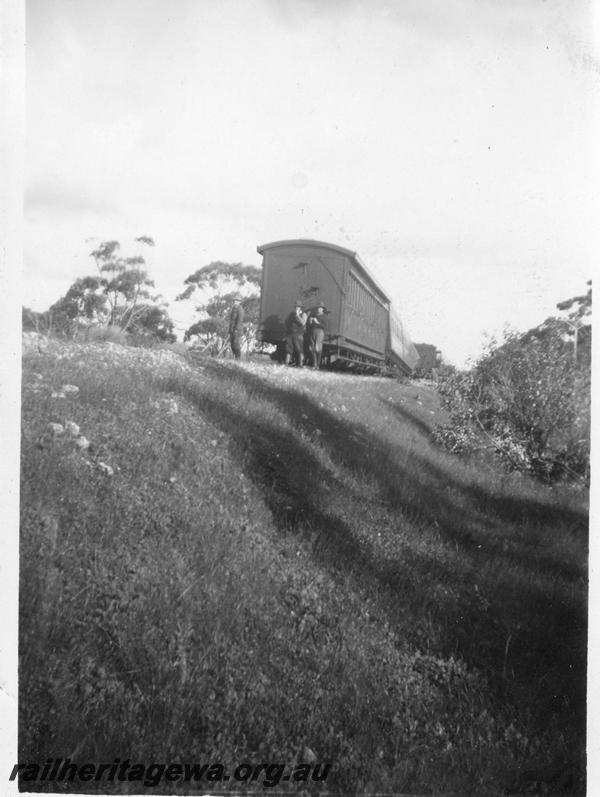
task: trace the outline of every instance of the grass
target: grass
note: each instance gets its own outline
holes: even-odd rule
[[[298,762],[310,751],[333,766],[327,783],[311,786],[339,793],[584,793],[586,624],[587,494],[573,488],[545,488],[484,460],[460,461],[435,448],[428,434],[441,415],[435,391],[422,384],[284,368],[257,362],[186,361],[173,351],[133,349],[112,343],[54,344],[25,354],[23,387],[20,672],[20,761],[59,757],[108,762],[117,756],[146,761]],[[75,422],[91,446],[79,449],[75,436],[50,434],[48,423]],[[67,382],[80,390],[52,398]]]

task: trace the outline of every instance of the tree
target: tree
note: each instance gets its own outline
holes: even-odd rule
[[[155,285],[146,272],[144,256],[138,255],[124,258],[119,257],[120,245],[115,239],[101,243],[90,255],[95,261],[98,271],[97,275],[77,278],[65,295],[52,305],[47,314],[47,328],[65,335],[74,335],[80,327],[99,326],[115,326],[124,331],[152,337],[167,341],[175,340],[173,325],[161,296],[151,294],[149,289]],[[141,236],[134,241],[146,246],[155,246],[154,240],[148,236]]]
[[[219,356],[224,350],[227,344],[227,340],[224,334],[221,320],[211,317],[207,317],[196,322],[187,329],[184,334],[184,342],[187,342],[195,336],[203,351],[213,356]]]
[[[109,307],[108,324],[118,326],[126,332],[139,315],[138,306],[143,300],[147,300],[151,298],[148,288],[154,287],[154,283],[149,277],[145,268],[145,260],[141,255],[121,259],[117,254],[121,245],[116,241],[109,241],[103,243],[89,255],[95,259],[98,270],[102,276],[100,282]],[[142,236],[135,241],[154,246],[154,240],[146,236]]]
[[[50,330],[50,320],[49,311],[40,312],[34,311],[26,307],[22,307],[22,330],[25,332],[30,332],[32,331],[41,334],[47,334]]]
[[[576,362],[579,354],[579,345],[581,340],[588,363],[591,359],[591,325],[592,303],[592,280],[587,281],[588,289],[587,294],[576,296],[557,304],[557,308],[561,311],[569,311],[566,317],[561,318],[568,328],[568,334],[573,335],[573,357]]]
[[[108,316],[106,298],[101,279],[96,277],[88,276],[77,279],[68,290],[66,295],[53,304],[49,310],[52,320],[52,327],[54,331],[66,334],[72,334],[78,321],[83,321],[88,325],[106,323]]]
[[[491,342],[487,351],[471,370],[466,372],[448,372],[440,380],[439,390],[444,406],[450,411],[450,423],[437,429],[435,435],[437,440],[455,452],[468,452],[480,448],[492,448],[512,469],[527,470],[546,481],[566,476],[589,479],[590,395],[590,368],[583,358],[574,358],[564,319],[552,317],[525,333],[508,332],[501,343]],[[587,317],[587,298],[576,297],[558,305],[558,309],[570,309],[581,318]]]
[[[418,378],[431,378],[440,366],[441,362],[441,353],[439,349],[432,344],[422,343],[416,343],[415,346],[420,358],[414,371],[414,376]]]
[[[199,269],[184,280],[187,287],[175,300],[182,300],[190,298],[198,288],[203,291],[209,288],[217,292],[222,292],[224,283],[234,284],[239,289],[248,286],[253,286],[258,289],[260,288],[262,270],[258,267],[246,265],[239,263],[228,263],[221,261],[215,261]]]
[[[196,306],[196,310],[202,317],[186,330],[184,340],[187,341],[195,337],[206,351],[215,356],[220,356],[227,350],[229,342],[228,337],[229,318],[234,301],[240,300],[244,309],[244,333],[243,340],[248,348],[256,337],[259,309],[259,298],[261,279],[261,269],[254,266],[247,266],[240,263],[228,263],[221,261],[216,261],[197,270],[185,280],[186,288],[176,299],[180,301],[188,299],[199,293],[203,298]]]
[[[130,318],[129,324],[127,330],[130,334],[146,337],[154,338],[166,342],[176,342],[176,337],[173,331],[173,323],[169,316],[165,307],[155,304],[141,304],[137,306],[135,315]]]

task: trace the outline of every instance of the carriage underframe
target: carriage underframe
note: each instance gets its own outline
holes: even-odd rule
[[[350,342],[342,343],[325,342],[323,346],[323,350],[321,362],[323,366],[329,369],[371,375],[392,375],[399,372],[405,372],[401,365],[388,356],[366,350]],[[277,349],[272,358],[284,363],[286,348],[286,340],[269,340],[263,339],[263,342],[276,345]]]

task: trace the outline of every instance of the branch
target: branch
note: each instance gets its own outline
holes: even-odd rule
[[[128,308],[126,308],[123,314],[122,320],[126,318],[128,312],[129,316],[126,325],[121,327],[123,331],[127,331],[127,329],[133,319],[134,310],[135,310],[140,291],[140,287],[139,282],[136,287],[136,290],[132,305]]]

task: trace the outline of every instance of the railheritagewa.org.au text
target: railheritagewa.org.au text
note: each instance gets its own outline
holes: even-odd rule
[[[155,787],[162,783],[191,783],[204,781],[216,784],[232,781],[242,783],[256,783],[268,788],[277,786],[282,782],[302,783],[326,781],[331,763],[299,763],[292,766],[281,763],[266,763],[254,764],[245,762],[234,766],[227,766],[219,762],[201,763],[143,763],[117,758],[110,763],[75,762],[68,758],[49,758],[42,762],[15,763],[9,778],[12,782],[18,777],[21,783],[84,782],[98,781],[105,782],[137,782],[147,787]]]

